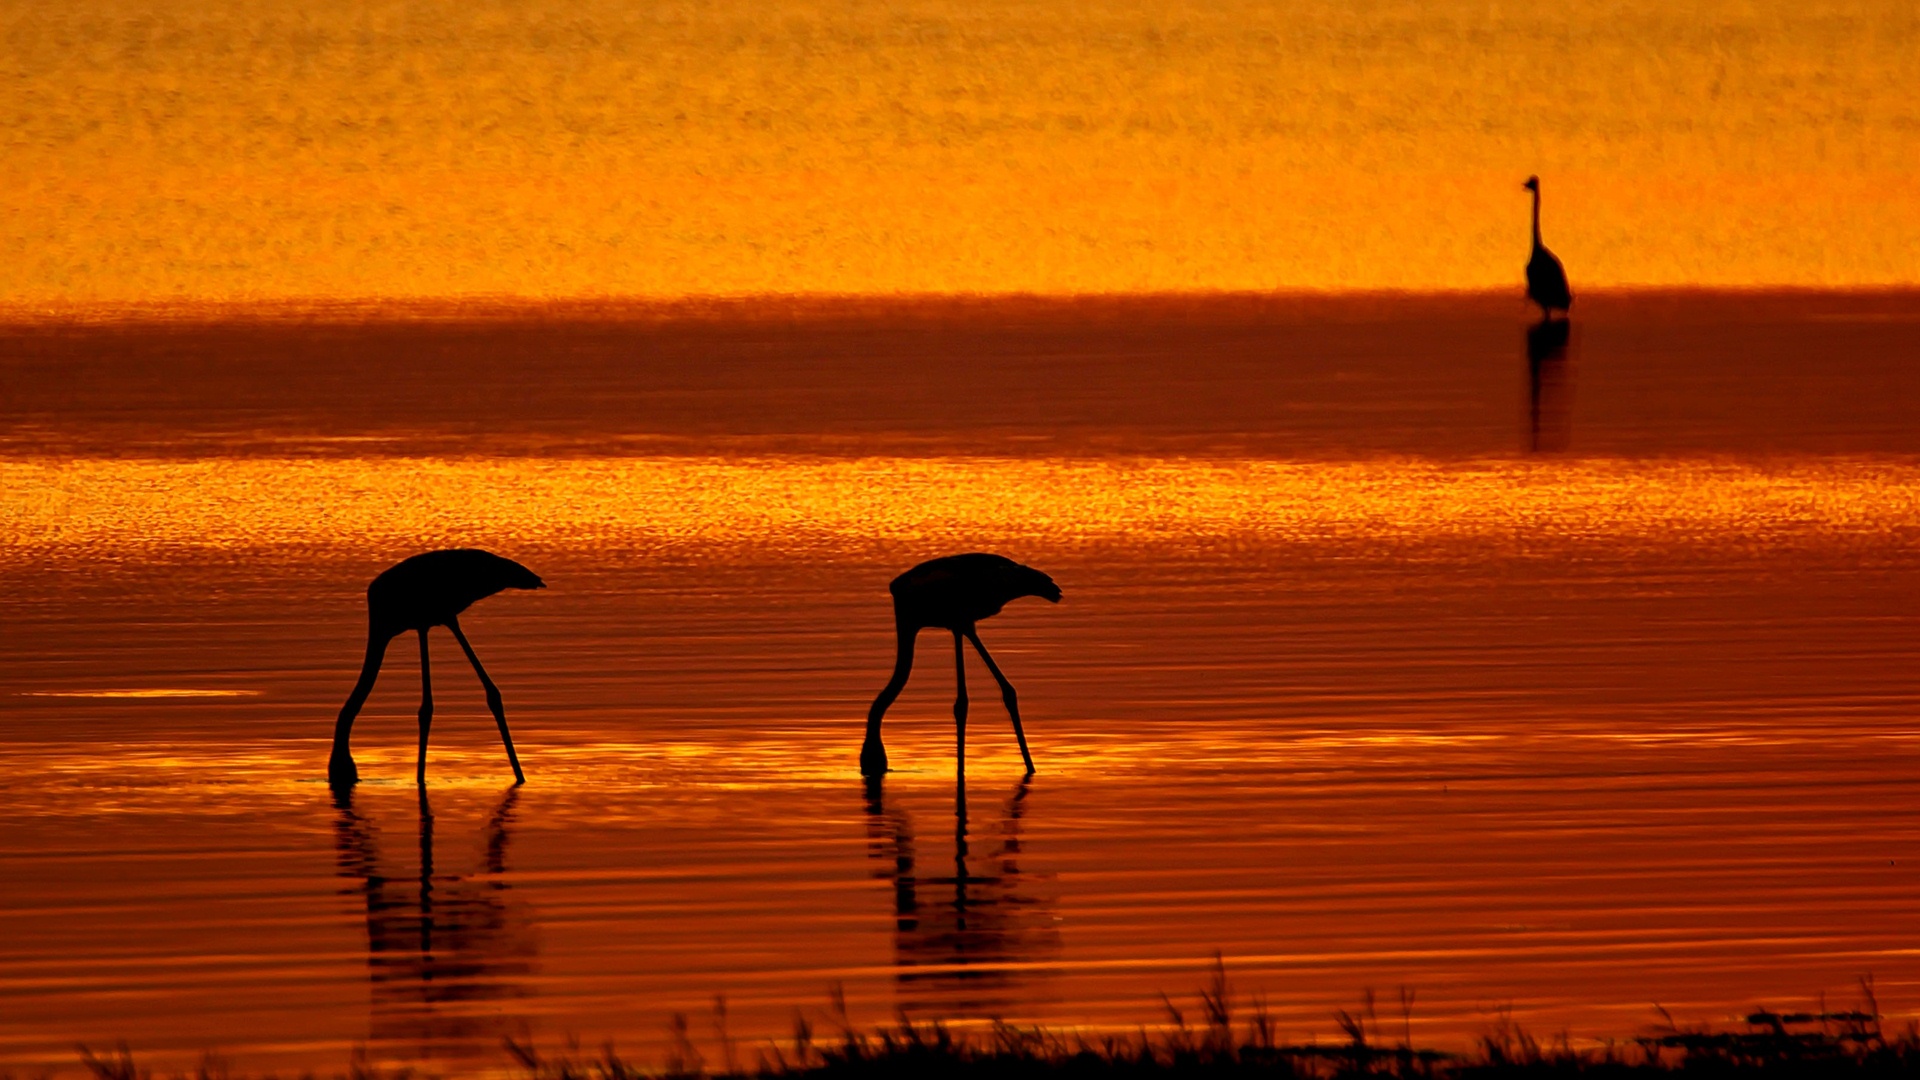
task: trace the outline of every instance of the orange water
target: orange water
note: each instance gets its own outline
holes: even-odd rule
[[[1920,284],[1920,16],[1908,0],[1386,0],[1110,0],[1096,5],[1059,0],[573,0],[564,7],[457,0],[202,0],[190,9],[138,0],[0,1],[0,123],[9,169],[0,200],[0,305],[122,303],[162,298],[695,296],[782,293],[1068,293],[1227,289],[1491,288],[1515,281],[1528,253],[1527,175],[1543,177],[1545,237],[1583,287],[1661,285],[1858,287]]]
[[[1519,312],[1508,300],[876,305],[715,312],[521,311],[422,321],[185,320],[7,331],[0,355],[0,717],[9,810],[0,853],[0,1069],[74,1068],[73,1045],[126,1041],[146,1062],[185,1065],[210,1050],[239,1068],[340,1069],[351,1051],[456,1073],[503,1069],[502,1036],[603,1042],[658,1063],[676,1011],[709,1061],[750,1060],[802,1013],[829,1030],[836,984],[856,1024],[908,1014],[1126,1030],[1190,1003],[1218,950],[1244,1004],[1260,994],[1289,1037],[1336,1037],[1331,1013],[1376,990],[1385,1032],[1457,1047],[1502,1016],[1578,1039],[1635,1034],[1657,1015],[1721,1022],[1752,1006],[1853,1000],[1864,975],[1897,1020],[1920,1011],[1915,615],[1920,447],[1908,424],[1920,377],[1920,303],[1893,296],[1599,297],[1533,395]],[[473,542],[526,561],[552,588],[485,600],[463,622],[506,697],[530,783],[515,793],[475,683],[436,636],[438,718],[426,800],[409,782],[416,663],[398,647],[355,735],[365,783],[343,804],[321,782],[329,724],[358,664],[364,581],[401,553]],[[965,802],[953,783],[947,650],[931,636],[887,731],[896,772],[871,791],[854,768],[861,719],[892,658],[885,581],[917,558],[982,545],[1052,571],[1065,601],[1016,603],[982,632],[1018,689],[1040,772],[1025,784],[989,682],[977,668]]]

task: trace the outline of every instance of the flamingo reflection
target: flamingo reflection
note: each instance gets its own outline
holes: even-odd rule
[[[1057,956],[1061,947],[1050,898],[1043,894],[1048,877],[1023,869],[1020,830],[1031,781],[1021,780],[1004,803],[992,835],[975,845],[971,837],[964,783],[956,784],[951,872],[922,862],[910,813],[886,797],[880,778],[866,780],[869,852],[878,865],[874,876],[892,883],[897,994],[901,1013],[953,1017],[995,1017],[1034,997],[1029,984],[1037,964]]]
[[[1529,378],[1529,449],[1534,452],[1565,450],[1571,441],[1567,354],[1571,325],[1568,320],[1547,318],[1528,328],[1526,341]]]
[[[504,874],[518,788],[509,790],[482,827],[481,873],[449,873],[435,861],[435,820],[424,787],[418,790],[417,866],[382,852],[376,828],[354,804],[352,788],[335,790],[337,870],[364,899],[371,998],[370,1040],[411,1057],[469,1057],[493,1052],[502,1037],[518,1030],[519,1023],[504,1012],[501,1003],[527,995],[523,980],[534,971],[535,948],[524,906],[513,901]]]

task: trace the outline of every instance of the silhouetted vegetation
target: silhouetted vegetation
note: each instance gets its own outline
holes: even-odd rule
[[[685,1014],[673,1017],[673,1048],[658,1066],[626,1061],[610,1047],[597,1055],[543,1053],[534,1043],[508,1039],[505,1048],[525,1080],[864,1080],[868,1078],[1140,1078],[1192,1076],[1334,1080],[1357,1077],[1421,1080],[1572,1076],[1600,1078],[1682,1073],[1692,1076],[1909,1076],[1920,1074],[1920,1027],[1889,1035],[1884,1031],[1870,980],[1862,980],[1863,1006],[1854,1010],[1793,1013],[1757,1010],[1735,1031],[1682,1027],[1667,1017],[1652,1033],[1591,1048],[1575,1048],[1564,1038],[1543,1042],[1505,1019],[1495,1024],[1469,1053],[1455,1054],[1413,1047],[1410,1040],[1413,995],[1401,991],[1398,1038],[1386,1032],[1370,992],[1359,1011],[1334,1013],[1344,1039],[1330,1043],[1283,1043],[1262,1000],[1238,1010],[1220,968],[1191,1015],[1168,999],[1166,1023],[1128,1036],[1093,1036],[997,1023],[983,1033],[961,1032],[944,1023],[908,1020],[861,1031],[847,1021],[843,998],[834,993],[833,1031],[824,1036],[799,1015],[790,1040],[754,1049],[752,1062],[742,1060],[741,1047],[725,1034],[725,1000],[715,1000],[716,1061],[696,1046]],[[82,1062],[97,1080],[230,1080],[234,1076],[211,1060],[189,1073],[160,1074],[138,1067],[125,1047],[108,1056],[82,1049]],[[356,1055],[344,1080],[407,1080],[432,1073],[379,1068]]]

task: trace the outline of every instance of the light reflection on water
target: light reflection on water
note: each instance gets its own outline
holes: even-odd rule
[[[494,543],[642,546],[719,544],[847,549],[882,543],[1085,542],[1117,538],[1183,543],[1199,538],[1242,537],[1269,543],[1433,544],[1455,539],[1508,546],[1584,540],[1606,543],[1768,542],[1816,532],[1823,541],[1850,534],[1906,536],[1920,520],[1920,464],[1886,457],[1749,462],[1702,459],[1541,461],[1500,459],[1453,464],[1401,459],[1306,463],[1264,460],[877,458],[873,459],[746,458],[432,459],[0,460],[7,543],[33,552],[64,548],[91,552],[279,546],[410,547],[486,536]]]

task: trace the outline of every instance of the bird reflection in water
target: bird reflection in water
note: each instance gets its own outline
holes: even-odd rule
[[[335,789],[338,871],[365,900],[369,978],[371,985],[370,1042],[390,1052],[412,1058],[470,1057],[495,1052],[503,1036],[516,1033],[522,1025],[502,1004],[528,994],[523,981],[534,969],[535,951],[529,919],[503,879],[518,787],[509,791],[490,815],[483,829],[480,873],[450,873],[436,861],[435,821],[424,786],[419,789],[417,865],[408,866],[390,850],[383,856],[376,828],[354,804],[353,788]]]
[[[1020,831],[1031,780],[1020,781],[1002,806],[993,834],[976,839],[970,835],[965,783],[956,784],[951,867],[922,860],[910,814],[885,794],[881,777],[866,780],[866,805],[870,854],[880,866],[875,875],[893,885],[897,1003],[902,1015],[921,1014],[951,1018],[1001,1017],[1014,1005],[1033,1000],[1033,979],[1062,948],[1050,898],[1043,894],[1049,877],[1023,869]]]
[[[1571,324],[1568,320],[1547,318],[1529,327],[1526,341],[1529,378],[1529,449],[1534,452],[1563,451],[1569,446],[1571,431],[1568,368],[1567,355]]]

